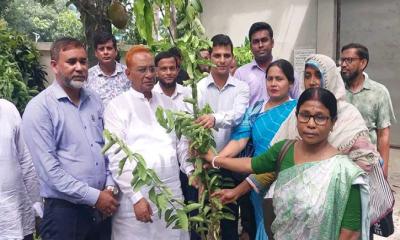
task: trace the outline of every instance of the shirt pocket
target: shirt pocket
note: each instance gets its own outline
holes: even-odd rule
[[[92,113],[90,117],[91,124],[94,141],[99,144],[102,145],[104,144],[103,131],[104,130],[103,125],[103,117],[98,113]]]

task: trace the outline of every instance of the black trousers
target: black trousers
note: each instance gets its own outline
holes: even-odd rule
[[[103,218],[99,211],[89,206],[85,205],[74,204],[64,200],[50,198],[46,198],[44,206],[44,214],[39,231],[42,240],[111,240],[111,218],[103,219]]]

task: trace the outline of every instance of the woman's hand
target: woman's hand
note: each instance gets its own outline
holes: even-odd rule
[[[212,159],[216,156],[210,148],[207,153],[202,155],[201,157],[208,162],[210,162],[211,164]]]
[[[210,196],[214,197],[218,197],[220,200],[222,204],[226,204],[231,203],[235,201],[240,197],[240,193],[238,192],[236,188],[232,188],[234,189],[222,189],[215,192]]]

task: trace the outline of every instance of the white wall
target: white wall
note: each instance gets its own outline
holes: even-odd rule
[[[335,5],[333,0],[254,0],[250,1],[228,0],[221,0],[217,1],[209,0],[203,0],[203,8],[202,21],[209,37],[219,33],[223,33],[230,36],[235,46],[239,46],[243,43],[245,38],[252,23],[259,21],[264,21],[270,23],[274,31],[275,45],[273,52],[274,57],[293,60],[293,50],[296,48],[314,48],[318,52],[334,57],[336,33],[335,26],[336,21],[335,14]]]

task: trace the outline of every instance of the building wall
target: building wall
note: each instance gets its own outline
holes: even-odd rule
[[[400,79],[399,81],[400,72],[400,1],[396,0],[385,0],[381,1],[369,0],[341,0],[340,46],[353,42],[358,42],[365,45],[369,48],[370,56],[370,61],[366,71],[371,78],[385,85],[390,92],[397,119],[400,119]],[[391,132],[392,144],[400,146],[400,123],[396,123],[391,128]]]
[[[260,0],[254,1],[226,0],[212,1],[214,0],[203,0],[203,8],[202,21],[209,37],[219,33],[223,33],[230,36],[235,46],[239,46],[243,43],[251,24],[258,21],[265,21],[272,25],[274,32],[275,45],[273,51],[274,58],[284,58],[293,61],[293,50],[296,48],[309,48],[316,49],[316,51],[334,57],[335,51],[336,30],[335,29],[335,5],[333,0]]]

